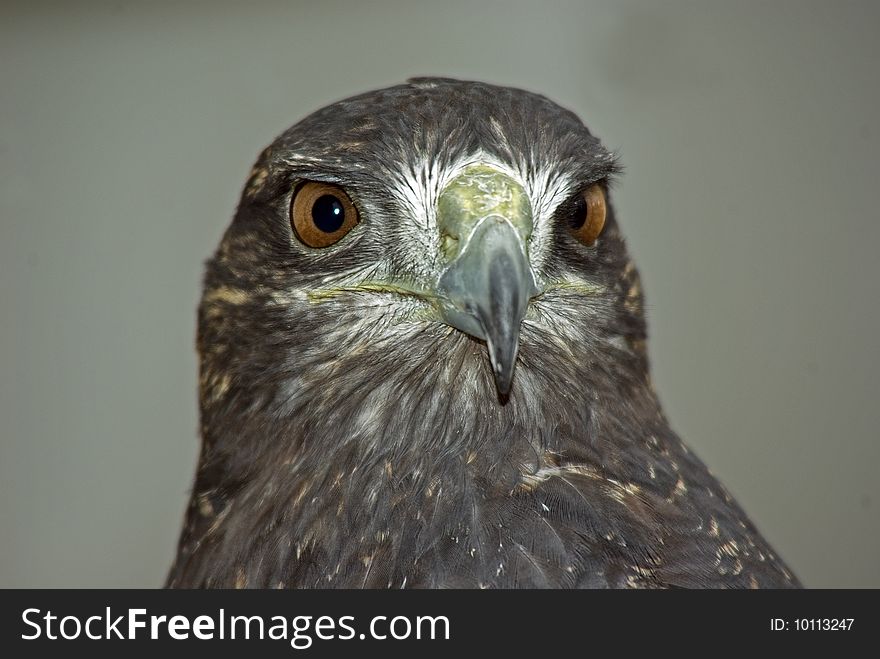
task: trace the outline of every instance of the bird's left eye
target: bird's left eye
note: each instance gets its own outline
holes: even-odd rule
[[[585,245],[590,246],[595,242],[602,230],[606,217],[606,203],[604,191],[600,183],[595,183],[577,198],[570,220],[571,229],[575,238]]]
[[[326,183],[309,181],[299,186],[294,194],[291,210],[291,225],[298,239],[307,246],[315,248],[327,247],[341,240],[358,222],[358,213],[352,201],[341,187]]]

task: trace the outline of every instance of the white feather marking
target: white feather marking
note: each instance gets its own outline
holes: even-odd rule
[[[558,206],[574,191],[575,183],[570,176],[559,173],[557,169],[540,167],[527,171],[513,166],[488,153],[480,151],[455,161],[442,170],[436,161],[425,159],[401,171],[398,178],[390,181],[390,192],[416,226],[434,233],[438,239],[436,206],[440,194],[447,185],[469,167],[476,165],[488,166],[508,176],[521,185],[529,198],[533,216],[534,228],[529,247],[532,264],[537,272],[547,258],[552,230],[551,220]]]

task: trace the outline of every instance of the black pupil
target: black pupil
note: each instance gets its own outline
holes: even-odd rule
[[[315,201],[312,210],[312,218],[315,226],[323,232],[328,233],[333,233],[339,230],[343,226],[345,218],[345,210],[343,205],[337,197],[328,194],[320,197]]]
[[[587,205],[583,196],[579,196],[573,207],[572,212],[569,219],[570,225],[572,229],[578,229],[583,226],[587,218]]]

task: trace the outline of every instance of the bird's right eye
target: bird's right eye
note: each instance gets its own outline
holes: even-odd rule
[[[349,197],[342,188],[336,185],[320,182],[309,181],[302,184],[295,190],[291,207],[291,225],[296,236],[303,244],[313,248],[321,248],[331,246],[343,238],[359,221],[357,210]]]

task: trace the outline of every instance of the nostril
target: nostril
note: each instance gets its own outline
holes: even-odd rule
[[[445,232],[441,236],[441,248],[444,254],[445,254],[450,258],[454,257],[459,252],[459,237]]]

